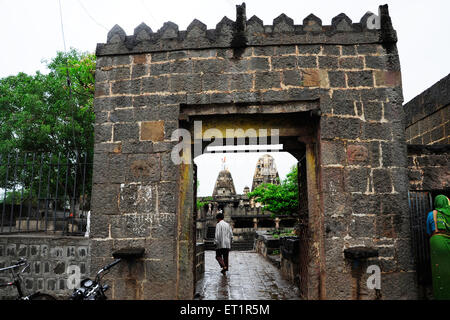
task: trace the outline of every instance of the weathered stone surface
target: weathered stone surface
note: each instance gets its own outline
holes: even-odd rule
[[[356,72],[347,72],[347,78],[348,86],[351,87],[369,87],[373,86],[373,76],[371,71],[358,71]]]
[[[140,140],[143,141],[162,141],[164,138],[164,121],[149,121],[145,122],[142,122],[140,128]]]
[[[125,171],[126,177],[126,182],[151,182],[160,180],[160,160],[158,154],[133,154],[129,155],[126,163],[127,167]]]
[[[314,143],[319,198],[314,205],[317,209],[308,225],[313,236],[308,242],[312,259],[308,264],[306,298],[319,298],[319,286],[325,286],[328,298],[355,298],[351,268],[342,258],[345,246],[372,245],[378,241],[392,241],[380,251],[382,259],[374,261],[397,275],[407,269],[408,253],[400,253],[409,234],[405,227],[406,201],[399,195],[407,191],[406,157],[399,154],[405,153],[400,72],[397,51],[384,49],[395,45],[395,35],[384,6],[381,12],[383,32],[351,21],[344,13],[332,19],[332,26],[322,26],[321,20],[313,15],[306,17],[302,25],[294,25],[294,21],[283,13],[266,27],[257,16],[246,21],[245,6],[239,6],[236,22],[225,17],[212,31],[195,19],[185,31],[179,31],[176,24],[168,22],[155,34],[145,24],[137,27],[133,36],[127,36],[116,27],[107,44],[98,45],[97,84],[94,107],[97,114],[95,160],[98,173],[94,174],[93,198],[98,202],[91,209],[96,218],[93,229],[101,240],[111,236],[112,242],[140,240],[139,245],[149,248],[142,264],[130,271],[119,267],[112,278],[115,299],[127,295],[134,298],[190,298],[192,294],[194,247],[191,242],[193,207],[191,172],[171,162],[171,152],[177,141],[170,141],[172,132],[191,117],[180,119],[180,110],[219,108],[232,105],[241,111],[294,103],[317,102],[321,109],[304,115],[314,131],[314,136],[301,136],[302,140]],[[438,139],[446,125],[421,132],[425,123],[418,123],[416,139]],[[351,284],[346,290],[337,290],[333,283]],[[361,296],[370,299],[375,298],[374,293],[361,290]],[[385,293],[387,297],[398,297],[401,293],[395,291]],[[432,98],[428,104],[442,117]],[[100,260],[92,259],[94,265],[107,260],[105,255]],[[398,240],[399,248],[394,250],[391,244]],[[416,174],[416,184],[422,183],[421,177]],[[361,21],[365,22],[373,15],[366,15]],[[325,234],[317,235],[315,230],[323,230]],[[102,247],[97,240],[92,245]],[[415,115],[414,122],[422,120]],[[106,245],[103,250],[112,250]]]
[[[349,144],[347,147],[347,160],[349,164],[367,164],[369,159],[369,151],[366,145],[364,144]]]
[[[137,123],[118,123],[114,125],[114,141],[119,141],[134,140],[138,138],[139,136],[139,127]]]

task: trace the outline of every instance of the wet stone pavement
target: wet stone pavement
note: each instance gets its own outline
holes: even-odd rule
[[[231,251],[229,257],[229,270],[226,275],[222,275],[220,266],[216,260],[214,251],[205,251],[205,273],[203,278],[197,282],[196,292],[200,295],[198,299],[203,300],[299,300],[298,292],[298,288],[282,278],[280,271],[272,264],[262,256],[252,251]]]

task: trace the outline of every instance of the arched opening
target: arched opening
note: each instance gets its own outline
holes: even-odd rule
[[[233,227],[235,243],[251,244],[253,251],[257,231],[267,231],[292,228],[298,237],[299,248],[293,273],[296,275],[295,284],[300,291],[300,295],[304,295],[308,287],[308,267],[312,259],[321,259],[309,255],[312,230],[308,227],[311,210],[317,220],[320,208],[316,191],[318,182],[316,173],[317,150],[318,115],[310,111],[294,110],[306,108],[314,109],[316,102],[300,103],[292,108],[295,112],[285,112],[287,108],[272,106],[267,106],[267,110],[258,105],[259,112],[248,112],[253,109],[248,106],[230,113],[231,106],[213,106],[199,110],[194,106],[182,106],[180,117],[180,127],[188,131],[193,138],[189,149],[184,150],[179,154],[190,152],[192,163],[184,166],[183,185],[193,186],[192,190],[184,189],[179,200],[185,207],[180,210],[192,210],[190,214],[184,215],[185,223],[193,227],[191,241],[194,269],[194,286],[202,279],[205,266],[204,255],[199,255],[198,244],[203,242],[203,249],[213,250],[214,227],[216,222],[215,213],[221,209]],[[277,218],[269,213],[265,215],[261,207],[256,205],[246,196],[257,179],[241,181],[239,172],[239,187],[235,186],[227,188],[219,174],[222,164],[219,159],[226,157],[230,163],[234,161],[247,169],[239,168],[245,172],[251,165],[250,176],[255,172],[264,168],[264,163],[248,160],[252,158],[257,159],[268,152],[275,145],[279,146],[275,153],[289,155],[290,165],[278,167],[286,172],[293,165],[297,165],[299,191],[298,196],[298,207],[294,215],[281,216]],[[251,150],[256,140],[256,145],[265,145],[267,150]],[[205,175],[204,170],[210,182],[204,184],[198,175]]]

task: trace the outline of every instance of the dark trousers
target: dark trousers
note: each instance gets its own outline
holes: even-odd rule
[[[221,267],[224,268],[228,269],[228,265],[229,249],[225,248],[221,248],[223,249],[216,249],[216,259]]]

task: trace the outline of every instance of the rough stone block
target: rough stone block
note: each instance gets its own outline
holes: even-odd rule
[[[382,71],[376,70],[375,72],[374,70],[375,81],[375,85],[377,86],[381,86],[394,87],[401,86],[401,73],[398,71]]]
[[[348,86],[351,87],[369,87],[373,86],[373,76],[371,71],[358,71],[356,72],[347,72],[347,78]]]
[[[186,95],[183,93],[179,93],[181,94],[173,94],[161,95],[160,98],[160,102],[162,106],[180,104],[186,104]]]
[[[161,153],[161,181],[177,181],[178,175],[178,166],[174,164],[174,163],[171,158],[171,153],[169,152],[163,152],[165,153]]]
[[[145,64],[135,64],[137,65],[133,65],[132,69],[131,78],[132,79],[141,78],[139,77],[147,76],[149,73],[149,66]]]
[[[343,56],[347,56],[356,55],[356,49],[355,45],[343,45],[342,48],[342,54]]]
[[[160,141],[164,140],[164,121],[145,121],[147,122],[142,122],[140,128],[140,140],[143,141]]]
[[[376,193],[391,193],[392,191],[392,183],[391,179],[390,170],[386,169],[373,169],[372,172],[374,189]]]
[[[265,89],[276,88],[280,88],[281,78],[280,73],[276,72],[257,72],[255,75],[255,89]]]
[[[270,67],[269,63],[269,59],[265,57],[254,57],[249,59],[249,70],[264,71],[269,71]],[[273,59],[272,61],[272,65],[274,69],[276,69],[273,65]]]
[[[298,45],[298,51],[300,55],[305,54],[314,54],[316,55],[320,53],[322,48],[321,47],[320,45]]]
[[[189,60],[184,60],[182,61],[175,61],[170,64],[170,73],[173,74],[189,74],[193,73],[193,61]]]
[[[231,77],[227,74],[222,74],[206,73],[202,75],[202,87],[204,91],[228,91],[229,89],[229,79]]]
[[[338,58],[337,57],[329,56],[319,56],[319,67],[320,69],[331,70],[335,70],[339,68]]]
[[[370,234],[374,234],[375,230],[375,218],[370,216],[357,216],[352,219],[349,226],[349,236],[355,238],[365,237]]]
[[[381,204],[380,199],[378,195],[364,194],[355,193],[351,195],[351,202],[352,212],[355,214],[378,214],[381,210]]]
[[[282,56],[276,57],[276,56],[272,58],[272,67],[274,70],[278,70],[293,69],[297,67],[297,58],[294,56]]]
[[[318,69],[303,69],[301,70],[302,74],[302,85],[306,87],[320,87],[321,81],[320,75],[321,77],[321,75]]]
[[[95,217],[93,214],[91,217],[90,227],[90,231],[91,237],[98,238],[105,238],[109,237],[110,218],[104,214],[100,214],[95,212]],[[99,245],[92,244],[91,246],[91,252],[92,256],[96,256],[92,251],[97,249],[95,249]]]
[[[225,60],[219,59],[206,59],[202,60],[196,60],[194,63],[193,72],[196,73],[223,73],[226,69],[226,65]]]
[[[133,153],[133,154],[138,153],[152,153],[153,151],[153,145],[151,141],[138,141],[128,140],[123,143],[122,152],[122,153],[126,154]]]
[[[345,147],[342,141],[326,140],[321,140],[321,157],[323,165],[340,164],[345,164],[346,157],[345,154]]]
[[[345,171],[345,180],[348,192],[365,192],[369,191],[368,189],[370,181],[370,172],[368,168],[347,168]]]
[[[322,49],[322,54],[325,55],[334,55],[338,56],[341,54],[341,50],[340,46],[336,45],[324,45]]]
[[[163,213],[171,213],[176,212],[177,202],[177,197],[176,199],[177,191],[177,183],[175,182],[163,182],[158,186],[159,206],[159,211]]]
[[[345,69],[363,69],[364,67],[364,61],[362,57],[342,57],[340,58],[339,59],[339,64],[340,68]]]
[[[333,139],[337,137],[344,139],[355,139],[361,136],[361,132],[362,124],[359,119],[351,118],[325,117],[321,117],[321,137],[324,139]]]
[[[161,63],[151,64],[150,66],[150,70],[149,72],[150,76],[156,76],[168,74],[170,73],[170,63],[166,62],[168,63]]]
[[[347,158],[348,164],[353,165],[366,165],[370,162],[370,157],[368,148],[367,144],[363,143],[360,143],[356,144],[348,144],[347,147]]]
[[[142,93],[150,93],[165,92],[169,91],[169,78],[166,76],[159,76],[157,77],[150,77],[142,79]]]
[[[95,90],[94,97],[96,98],[104,96],[109,96],[111,93],[110,88],[110,84],[105,82],[101,83],[101,82],[95,84]]]
[[[94,101],[94,109],[95,113],[97,113],[103,111],[109,111],[113,110],[117,108],[122,108],[131,107],[132,105],[132,97],[128,96],[117,96],[119,97],[99,98],[95,98]]]
[[[330,84],[330,87],[337,87],[344,88],[346,87],[346,83],[345,72],[339,71],[330,71],[329,73],[328,71],[328,76]]]
[[[301,76],[300,71],[296,70],[287,70],[283,72],[283,81],[284,85],[299,86],[303,85],[302,84],[302,80]]]
[[[251,90],[253,86],[253,75],[251,74],[232,74],[230,78],[230,90]]]
[[[299,68],[317,68],[318,66],[317,61],[317,57],[315,56],[298,56],[297,59],[297,64]]]
[[[139,136],[139,127],[137,123],[118,123],[114,125],[114,141],[119,141],[134,140],[138,138]]]
[[[171,92],[182,92],[182,91],[194,93],[195,92],[200,92],[202,89],[202,78],[196,75],[171,75],[169,88]]]
[[[341,192],[345,192],[344,171],[342,168],[336,168],[332,167],[330,168],[323,168],[322,171],[323,190],[324,192],[328,192],[332,194],[335,194]]]
[[[134,80],[124,80],[113,82],[111,84],[111,93],[114,94],[118,94],[135,95],[140,94],[141,88],[141,79],[136,79]]]
[[[93,187],[91,205],[91,210],[96,214],[118,214],[118,206],[119,184],[94,184]]]
[[[363,103],[364,107],[364,116],[366,120],[369,120],[380,121],[382,117],[383,113],[383,104],[379,102],[365,102]]]
[[[373,54],[380,53],[381,50],[377,44],[360,44],[355,46],[359,55]]]
[[[381,70],[386,69],[386,63],[385,56],[365,56],[365,62],[366,68],[375,69],[379,69]]]
[[[127,165],[122,164],[126,173],[126,182],[140,182],[144,183],[158,181],[160,180],[160,160],[158,154],[130,154],[128,156]]]
[[[291,55],[296,54],[296,46],[292,45],[289,45],[285,46],[276,46],[275,49],[275,55]],[[256,51],[256,46],[255,49]]]
[[[338,115],[349,115],[353,116],[356,115],[355,112],[355,102],[352,100],[340,100],[342,101],[337,101],[333,103],[333,114]]]
[[[97,125],[98,124],[94,125],[94,141],[96,144],[106,142],[110,142],[112,139],[113,126],[111,124],[107,124]]]
[[[362,136],[361,138],[364,140],[370,140],[374,139],[379,140],[391,141],[392,137],[392,129],[390,124],[386,123],[370,123],[366,122],[363,127]]]

